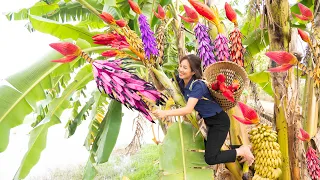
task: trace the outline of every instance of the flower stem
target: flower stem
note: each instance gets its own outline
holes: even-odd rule
[[[77,1],[89,10],[93,13],[99,17],[101,16],[99,16],[100,14],[97,10],[84,0],[77,0]]]
[[[113,48],[106,46],[100,46],[98,47],[93,47],[84,49],[81,51],[88,53],[89,52],[103,50],[109,50],[113,49]]]

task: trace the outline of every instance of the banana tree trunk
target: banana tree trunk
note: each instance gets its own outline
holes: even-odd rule
[[[316,97],[317,96],[316,91],[314,87],[314,79],[312,79],[310,83],[309,90],[308,102],[307,107],[308,107],[306,117],[306,121],[305,128],[308,133],[309,133],[310,137],[314,137],[315,136],[317,132],[318,116],[318,107],[319,102]],[[313,33],[314,37],[312,40],[312,44],[314,47],[314,56],[316,57],[313,57],[317,66],[319,66],[320,62],[320,21],[319,23],[320,17],[319,12],[320,12],[319,8],[317,9],[319,1],[317,0],[316,0],[314,4],[315,4],[315,13],[314,13],[316,16],[314,22],[315,22],[313,26]],[[317,68],[319,67],[315,67],[313,68]]]
[[[314,137],[315,136],[317,132],[318,114],[318,105],[315,94],[315,90],[313,86],[313,80],[310,80],[310,85],[308,90],[310,94],[309,93],[308,99],[307,110],[306,119],[305,130],[309,133],[310,137]]]
[[[275,95],[274,101],[275,103],[274,109],[277,129],[278,133],[278,141],[280,145],[280,150],[282,154],[282,173],[279,179],[288,180],[286,179],[291,179],[290,162],[289,158],[288,139],[288,128],[286,116],[287,100],[287,80],[286,82],[287,73],[272,73],[272,83]],[[288,0],[267,0],[266,4],[268,16],[268,28],[270,44],[270,50],[283,50],[288,51],[289,41],[289,5]],[[274,67],[277,65],[273,62],[270,66]]]
[[[290,160],[291,158],[290,165],[292,170],[291,175],[293,180],[299,180],[302,174],[300,166],[300,157],[303,153],[302,151],[303,147],[303,143],[297,138],[299,133],[299,129],[301,126],[300,114],[299,95],[300,94],[299,90],[299,86],[300,78],[294,73],[293,69],[288,70],[289,75],[288,78],[291,86],[288,90],[288,97],[289,101],[288,108],[288,135],[288,143],[290,151],[289,154]],[[299,39],[297,38],[299,37],[297,29],[291,29],[290,48],[290,52],[302,53],[298,46]]]
[[[185,33],[182,27],[183,27],[183,24],[181,23],[181,19],[182,18],[178,17],[179,7],[179,1],[176,1],[176,3],[175,8],[177,9],[172,8],[173,13],[174,23],[172,23],[173,29],[177,37],[176,41],[178,50],[178,59],[181,59],[186,54],[185,49]]]

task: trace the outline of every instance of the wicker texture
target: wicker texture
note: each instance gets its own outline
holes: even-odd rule
[[[226,111],[232,108],[236,105],[239,100],[243,90],[247,86],[248,82],[248,78],[247,74],[243,68],[237,64],[233,62],[229,61],[221,61],[212,64],[205,69],[204,73],[204,77],[207,83],[207,85],[213,97],[218,104]],[[227,86],[231,85],[233,81],[233,80],[237,79],[238,80],[240,85],[238,90],[237,90],[233,93],[235,101],[234,103],[225,98],[222,94],[222,93],[212,90],[211,85],[212,83],[216,81],[216,76],[221,73],[222,73],[226,76],[226,80],[225,82]]]

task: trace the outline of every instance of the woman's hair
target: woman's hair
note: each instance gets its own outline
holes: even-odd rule
[[[187,60],[188,61],[190,65],[191,71],[195,73],[193,76],[197,79],[202,79],[202,74],[201,63],[201,59],[197,56],[193,54],[190,54],[185,56],[180,59],[180,64],[183,60]]]

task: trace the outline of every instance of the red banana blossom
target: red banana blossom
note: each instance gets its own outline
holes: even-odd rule
[[[101,54],[102,56],[109,57],[114,57],[119,53],[115,50],[108,50],[110,51],[106,51]]]
[[[103,20],[109,24],[113,24],[115,22],[114,17],[110,14],[106,12],[102,12],[102,14],[100,14],[100,16]]]
[[[137,3],[132,0],[128,0],[128,2],[130,6],[130,7],[135,13],[140,14],[141,14],[141,10]]]
[[[298,136],[299,139],[303,141],[309,141],[310,140],[310,136],[304,129],[300,128],[300,134]]]
[[[314,17],[312,11],[307,7],[300,3],[298,3],[298,6],[300,10],[301,14],[301,15],[293,13],[296,17],[304,21],[309,21],[313,20]]]
[[[303,41],[309,43],[311,43],[309,35],[304,31],[300,29],[298,29],[298,33]]]
[[[239,121],[240,122],[244,124],[258,124],[260,121],[258,116],[254,109],[241,102],[238,102],[238,104],[240,108],[244,118],[233,115],[233,117]]]
[[[218,19],[217,18],[213,12],[212,9],[211,9],[205,4],[199,1],[195,0],[189,0],[189,3],[194,7],[197,12],[208,20],[216,24],[218,23]]]
[[[220,73],[222,74],[217,75],[216,79],[220,82],[220,83],[225,82],[226,78],[224,74]]]
[[[153,11],[155,16],[159,19],[164,19],[165,17],[165,12],[161,5],[159,3],[158,8],[158,13],[154,11]]]
[[[191,23],[198,22],[199,19],[198,16],[197,12],[193,9],[185,5],[184,6],[184,7],[186,14],[187,17],[186,17],[179,15],[184,21]]]
[[[128,42],[126,40],[125,36],[119,35],[121,34],[113,33],[110,33],[106,34],[99,34],[92,37],[93,40],[95,44],[105,45],[110,46],[117,49],[128,48],[130,46]]]
[[[65,56],[59,59],[53,60],[51,61],[54,62],[67,63],[72,61],[78,57],[81,53],[81,49],[79,47],[72,43],[68,42],[61,42],[57,43],[53,43],[49,44],[51,47],[63,55]]]
[[[237,17],[236,13],[230,5],[226,2],[225,5],[225,9],[226,15],[229,20],[235,24],[236,27],[238,23],[237,22]]]
[[[273,68],[268,69],[268,71],[273,72],[281,72],[285,71],[289,69],[297,63],[298,63],[298,61],[297,57],[292,54],[285,51],[271,51],[264,54],[269,57],[272,60],[279,64],[280,66]]]
[[[115,22],[119,27],[123,27],[127,25],[127,22],[125,20],[121,19],[120,20],[116,20]]]

